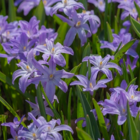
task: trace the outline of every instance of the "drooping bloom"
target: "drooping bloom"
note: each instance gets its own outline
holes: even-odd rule
[[[55,86],[58,86],[62,91],[67,92],[68,86],[67,88],[67,84],[63,81],[62,82],[61,78],[69,78],[73,76],[74,74],[67,72],[64,70],[60,70],[56,71],[56,64],[54,63],[52,57],[49,61],[49,68],[45,66],[43,66],[40,64],[34,59],[33,58],[32,62],[36,68],[37,69],[42,73],[42,75],[38,77],[34,78],[29,82],[32,83],[39,83],[39,81],[41,81],[47,96],[51,102],[53,100],[55,93]]]
[[[73,9],[78,10],[76,9],[80,8],[84,9],[84,7],[82,3],[78,2],[77,2],[74,0],[62,0],[62,2],[58,2],[52,9],[52,14],[53,14],[57,12],[57,10],[62,11],[66,14],[70,13],[69,12],[69,10]]]
[[[89,81],[88,79],[88,75],[86,76],[80,75],[76,75],[76,77],[77,77],[79,81],[75,81],[70,84],[71,85],[80,85],[84,87],[83,90],[84,91],[89,91],[91,95],[93,95],[93,91],[99,89],[100,88],[104,88],[108,86],[104,85],[112,79],[107,79],[99,80],[96,84],[96,78],[98,73],[97,69],[96,71],[92,71],[91,73],[91,77]]]
[[[77,14],[75,10],[72,10],[70,15],[67,15],[71,17],[71,19],[68,19],[61,15],[57,14],[58,17],[65,22],[67,22],[71,27],[66,35],[64,42],[65,47],[66,46],[70,46],[73,42],[77,33],[78,33],[78,35],[81,41],[81,45],[83,46],[87,41],[87,35],[88,37],[91,36],[91,32],[89,27],[87,23],[86,23],[89,19],[89,17],[85,16],[84,17],[80,15]],[[86,35],[86,31],[88,32]]]
[[[47,61],[50,56],[53,58],[53,62],[63,67],[64,65],[65,67],[66,63],[65,59],[61,53],[65,53],[73,55],[73,50],[69,47],[63,46],[59,43],[55,44],[47,39],[45,40],[46,44],[45,42],[46,45],[40,45],[36,46],[35,50],[40,52],[44,53],[43,56],[42,56],[45,61]]]
[[[112,72],[108,69],[110,68],[114,68],[118,70],[121,75],[121,68],[116,64],[111,62],[107,62],[113,57],[109,55],[108,55],[104,58],[103,58],[100,56],[96,56],[92,55],[94,56],[88,56],[82,59],[84,60],[81,61],[85,62],[83,61],[88,61],[89,60],[91,64],[95,65],[91,68],[93,72],[94,71],[100,72],[98,71],[100,71],[104,73],[105,75],[106,73],[106,75],[111,81],[112,77]]]

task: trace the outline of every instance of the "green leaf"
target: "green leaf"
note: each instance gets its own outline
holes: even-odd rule
[[[53,17],[54,21],[60,25],[63,23],[60,19],[61,18],[59,18],[55,15],[53,15]]]
[[[54,114],[54,115],[57,119],[61,119],[60,115],[58,113],[53,106],[49,100],[44,90],[42,84],[41,86],[41,90],[45,98],[45,99],[52,110]]]
[[[119,61],[123,56],[128,49],[134,44],[135,40],[136,39],[132,40],[123,46],[116,54],[114,58],[115,59],[110,62],[113,62],[118,63]]]
[[[130,66],[131,65],[128,65],[129,73],[130,71],[131,80],[135,79],[134,78],[134,75],[132,70]],[[135,84],[135,83],[134,82],[134,84]]]
[[[128,85],[126,89],[126,91],[127,91],[130,85],[135,83],[135,82],[137,78],[137,77],[133,79]]]
[[[7,140],[7,127],[6,126],[2,126],[3,136],[3,140]],[[7,118],[9,117],[5,115],[0,115],[0,122],[5,123]]]
[[[140,8],[134,0],[134,2],[135,6],[138,13],[139,19],[140,17]]]
[[[55,43],[59,42],[59,43],[63,44],[63,42],[65,38],[67,32],[68,24],[64,22],[63,22],[60,27],[59,27],[57,32],[58,34],[57,39],[56,37]]]
[[[138,131],[132,117],[130,113],[129,104],[128,102],[127,105],[127,118],[128,124],[129,136],[129,140],[138,140]]]
[[[72,88],[70,88],[70,90],[68,100],[68,110],[67,115],[68,121],[68,125],[71,126],[71,100],[72,92]]]
[[[81,62],[80,64],[74,67],[70,72],[71,73],[76,74],[79,69],[80,69],[81,65]],[[67,83],[68,86],[70,84],[73,78],[74,77],[70,78],[69,78],[64,81]]]
[[[87,0],[79,0],[79,2],[83,3],[85,9],[86,11],[88,7],[87,6],[88,3]]]
[[[134,19],[130,16],[130,21],[133,28],[135,32],[138,36],[139,38],[140,36],[140,23]]]
[[[16,13],[14,4],[14,0],[9,0],[8,4],[9,8],[8,6],[9,10],[9,21],[11,22],[16,20]]]
[[[2,4],[2,15],[5,16],[6,14],[6,9],[5,0],[1,0]]]
[[[20,117],[18,115],[10,105],[0,96],[0,102],[10,111],[13,115],[14,116],[18,118],[19,121],[20,119]],[[26,127],[26,125],[22,122],[21,124]]]
[[[12,81],[12,80],[4,74],[1,72],[0,73],[0,81],[3,81],[1,82],[6,83],[14,88],[23,96],[25,96],[25,97],[30,99],[30,101],[35,102],[34,97],[28,93],[26,92],[25,91],[24,95],[18,87],[18,84],[15,83],[13,86]]]
[[[100,134],[100,133],[97,123],[97,121],[96,121],[94,116],[92,112],[90,112],[91,108],[84,94],[82,94],[84,93],[80,91],[80,87],[78,86],[76,86],[76,88],[77,94],[81,101],[83,108],[85,117],[86,119],[87,114],[89,116],[91,124],[92,124],[92,127],[95,140],[99,140],[97,139],[101,137]]]
[[[106,126],[103,115],[100,108],[95,99],[93,99],[93,103],[96,111],[99,123],[100,129],[102,133],[104,138],[106,139],[104,140],[109,140],[109,137]]]
[[[76,126],[76,130],[78,134],[78,136],[79,134],[82,139],[83,140],[95,140],[91,138],[90,135],[81,129],[77,127]]]
[[[39,24],[41,28],[41,25],[44,25],[45,19],[45,11],[43,3],[43,1],[40,1],[39,5],[36,7],[35,12],[35,16],[36,16],[39,21],[40,19],[40,23]],[[48,24],[48,23],[47,22],[47,24]]]
[[[107,23],[107,29],[108,41],[111,42],[113,41],[112,31],[110,26],[107,21],[106,25]]]
[[[41,87],[41,82],[40,82],[37,88],[36,95],[37,93],[37,98],[38,102],[41,115],[46,119],[46,113],[44,104],[42,96]]]

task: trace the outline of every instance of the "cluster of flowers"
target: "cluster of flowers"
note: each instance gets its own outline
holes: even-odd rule
[[[40,80],[44,88],[46,95],[53,104],[54,99],[58,99],[55,95],[55,86],[58,86],[62,91],[67,92],[68,89],[67,84],[60,78],[70,78],[74,76],[74,74],[67,72],[64,70],[56,70],[56,65],[63,67],[66,65],[65,59],[61,53],[64,53],[72,55],[74,54],[73,50],[69,47],[73,42],[77,33],[81,41],[81,47],[87,42],[87,38],[96,33],[100,24],[100,19],[95,15],[93,11],[85,11],[83,5],[73,0],[43,0],[44,7],[47,15],[51,15],[55,14],[63,21],[68,23],[71,27],[68,32],[65,38],[64,42],[64,46],[59,43],[54,43],[57,36],[53,29],[47,29],[43,26],[39,30],[39,22],[36,17],[32,17],[29,22],[25,21],[21,21],[17,22],[7,23],[7,17],[0,16],[0,42],[7,54],[0,54],[0,57],[7,57],[9,64],[12,59],[17,59],[21,61],[16,65],[21,68],[13,73],[13,85],[16,78],[20,77],[19,82],[19,87],[23,93],[25,92],[27,87],[31,84],[35,84],[36,88]],[[10,126],[12,135],[14,139],[20,138],[21,139],[38,139],[36,138],[51,140],[55,138],[56,140],[62,139],[61,135],[57,131],[63,130],[67,130],[72,132],[71,128],[65,125],[60,125],[60,120],[53,120],[47,123],[44,118],[40,116],[39,107],[36,99],[36,104],[31,102],[27,101],[33,109],[33,111],[27,115],[29,115],[29,119],[33,119],[33,123],[28,126],[28,129],[19,126],[22,121],[18,122],[16,118],[14,123],[7,123],[2,125]],[[95,55],[86,57],[81,61],[88,61],[93,65],[91,68],[91,75],[90,79],[87,72],[86,76],[83,75],[76,75],[79,81],[74,81],[69,85],[80,85],[84,87],[82,91],[89,91],[91,95],[93,95],[93,91],[98,89],[107,87],[106,83],[110,82],[113,78],[112,73],[108,68],[113,68],[117,69],[120,74],[123,74],[121,69],[116,63],[110,62],[110,59],[114,59],[114,57],[109,55],[103,58],[100,56],[96,56]],[[125,122],[127,114],[126,110],[127,100],[129,101],[132,116],[136,116],[138,112],[138,108],[136,107],[136,103],[140,101],[139,96],[139,92],[136,91],[137,87],[138,86],[132,85],[129,88],[127,93],[125,90],[127,85],[123,81],[123,88],[115,88],[111,89],[112,92],[110,100],[107,99],[103,102],[98,103],[104,107],[102,111],[104,115],[109,114],[115,114],[119,115],[118,120],[118,124],[121,125]],[[120,30],[119,35],[113,34],[114,39],[113,42],[101,41],[102,45],[101,48],[108,48],[115,52],[120,45],[120,49],[121,48],[132,39],[131,34],[128,32],[129,28]],[[39,4],[41,0],[16,0],[15,5],[21,4],[18,9],[19,12],[23,10],[25,15],[27,15],[31,9]],[[122,8],[126,10],[122,15],[123,19],[129,14],[133,13],[133,17],[135,12],[137,11],[133,9],[134,3],[133,1],[110,0],[107,2],[120,2],[119,8]],[[126,52],[127,58],[127,65],[131,65],[132,71],[135,67],[138,57],[137,53],[134,51],[137,45],[137,41],[135,44]],[[100,8],[100,12],[105,10],[105,2],[102,0],[95,1],[88,0],[89,3],[93,3],[96,7]],[[47,103],[48,102],[44,101],[44,105],[46,110],[46,114],[53,116],[52,111],[47,107]],[[99,80],[98,76],[99,72],[103,73],[108,77],[106,79]],[[43,54],[42,56],[43,60],[36,61],[35,57],[41,54]],[[56,14],[58,10],[65,13],[68,18],[65,17],[59,14]],[[77,8],[83,8],[83,13],[77,13]],[[132,65],[130,60],[129,55],[134,57],[134,61]],[[108,119],[106,124],[109,128]],[[61,126],[55,127],[56,123]],[[111,140],[115,139],[112,135]],[[140,3],[136,1],[138,5]],[[34,118],[38,116],[38,119]],[[129,7],[131,4],[131,8]],[[16,126],[13,124],[17,124]]]
[[[9,139],[10,140],[28,140],[26,139],[34,140],[38,140],[36,139],[43,140],[62,140],[62,137],[60,133],[57,132],[64,130],[69,131],[72,133],[73,133],[73,131],[69,126],[65,125],[60,125],[61,123],[60,119],[56,120],[52,119],[51,121],[47,122],[46,121],[44,118],[44,117],[41,116],[37,119],[34,117],[32,113],[28,113],[29,118],[34,122],[29,125],[28,124],[28,128],[24,127],[23,126],[21,123],[22,119],[23,121],[24,115],[19,122],[16,116],[13,121],[14,122],[4,123],[3,122],[2,126],[6,126],[10,127],[10,131],[13,138]]]

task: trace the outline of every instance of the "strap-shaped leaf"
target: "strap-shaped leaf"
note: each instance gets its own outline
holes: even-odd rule
[[[135,32],[138,36],[139,38],[140,36],[140,23],[134,19],[130,16],[130,21],[133,28]]]
[[[93,103],[97,114],[99,124],[101,132],[102,132],[103,136],[105,139],[105,140],[109,140],[109,137],[106,126],[103,115],[100,108],[95,99],[93,99]]]
[[[128,124],[129,136],[129,140],[138,140],[138,131],[132,117],[130,113],[129,104],[128,102],[127,105],[127,118]]]
[[[77,95],[78,95],[81,101],[83,108],[85,117],[85,119],[88,114],[92,128],[92,130],[95,140],[99,140],[97,139],[100,138],[100,136],[101,138],[100,133],[97,122],[95,119],[95,118],[92,112],[90,112],[91,108],[85,96],[81,90],[80,92],[80,87],[78,86],[76,86]]]
[[[76,130],[78,134],[78,136],[79,134],[82,139],[83,140],[95,140],[91,138],[90,135],[81,129],[77,127],[76,126]]]
[[[119,61],[123,56],[128,49],[134,44],[135,40],[136,39],[132,40],[123,46],[116,54],[114,58],[115,59],[111,61],[117,63],[119,62]]]

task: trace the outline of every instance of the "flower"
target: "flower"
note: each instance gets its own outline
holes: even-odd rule
[[[108,55],[104,58],[103,58],[100,56],[96,56],[92,55],[94,56],[88,56],[82,59],[84,60],[81,61],[85,62],[83,61],[88,61],[89,60],[91,64],[95,65],[91,68],[93,72],[95,71],[99,72],[100,71],[106,74],[107,77],[111,80],[112,80],[112,74],[110,70],[107,68],[114,68],[118,70],[121,75],[121,68],[116,64],[111,62],[107,62],[113,57],[109,55]]]
[[[37,117],[41,116],[39,107],[37,99],[37,97],[35,97],[35,103],[29,102],[31,101],[26,100],[26,102],[30,103],[28,104],[34,109],[30,112],[36,117],[39,116]],[[47,108],[48,104],[45,100],[44,102],[45,110],[46,114],[51,115],[49,116],[54,116],[53,112],[52,111],[48,106]],[[28,119],[29,120],[30,120],[29,116]]]
[[[126,118],[127,114],[127,99],[124,93],[122,92],[120,92],[120,100],[119,98],[118,102],[115,102],[111,100],[105,99],[105,101],[104,102],[100,102],[98,103],[104,107],[102,111],[103,115],[110,114],[117,114],[118,116],[118,122],[117,120],[118,125],[121,125],[126,121],[127,117]],[[134,104],[130,106],[130,111],[132,116],[135,117],[136,117],[136,116],[138,112],[138,107],[137,109],[136,104]]]
[[[91,32],[87,23],[86,23],[89,19],[89,17],[85,16],[84,17],[80,15],[77,14],[75,10],[72,10],[70,15],[67,15],[72,19],[68,19],[61,15],[57,14],[58,17],[65,22],[67,22],[71,27],[67,33],[64,41],[64,45],[66,46],[70,46],[74,40],[75,37],[78,32],[78,35],[81,41],[81,45],[83,46],[87,41],[87,35],[85,31],[89,32],[88,33],[88,38],[90,34],[91,36]],[[73,16],[70,16],[71,14]]]
[[[70,84],[71,85],[80,85],[84,87],[83,90],[84,91],[89,91],[91,95],[93,95],[93,91],[98,89],[99,88],[104,88],[107,86],[104,84],[110,81],[110,79],[105,79],[101,80],[96,83],[96,79],[98,72],[99,71],[92,71],[91,73],[91,77],[89,81],[88,78],[88,73],[87,76],[80,75],[76,75],[76,77],[81,81],[75,81]]]
[[[40,52],[44,53],[43,56],[43,58],[45,61],[48,60],[49,57],[51,56],[53,58],[53,62],[63,67],[64,65],[65,67],[66,63],[65,59],[61,53],[65,53],[73,55],[74,54],[72,49],[68,47],[64,46],[66,47],[63,46],[59,43],[55,44],[47,39],[45,40],[46,44],[45,42],[46,45],[40,45],[36,46],[35,50]]]
[[[58,2],[52,9],[52,14],[56,13],[59,8],[59,11],[63,11],[66,15],[69,13],[69,10],[73,9],[77,10],[76,9],[80,8],[84,9],[84,7],[82,3],[78,2],[77,2],[74,0],[62,0],[62,2]]]
[[[39,5],[40,0],[17,0],[15,3],[15,5],[18,5],[20,2],[20,4],[17,11],[20,12],[23,10],[24,12],[25,17],[30,11],[32,9],[38,5]]]
[[[60,70],[56,71],[56,65],[53,61],[53,58],[51,58],[48,63],[49,64],[49,68],[45,66],[43,66],[38,62],[34,59],[32,59],[32,62],[36,69],[38,69],[42,74],[41,76],[34,78],[29,82],[32,83],[39,83],[39,81],[41,81],[47,96],[51,102],[53,100],[55,93],[55,85],[59,87],[62,91],[67,92],[68,88],[65,82],[60,79],[63,78],[69,78],[73,76],[74,74],[67,72],[64,70]]]

